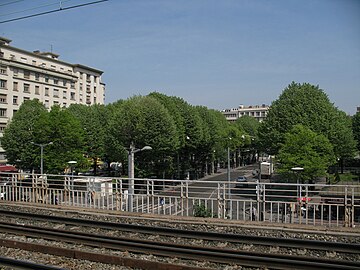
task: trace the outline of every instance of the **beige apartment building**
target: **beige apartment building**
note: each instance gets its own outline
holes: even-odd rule
[[[71,104],[84,104],[88,105],[97,104],[104,104],[105,98],[105,84],[101,82],[101,76],[103,71],[79,64],[72,64],[59,60],[59,55],[51,52],[44,52],[36,51],[32,52],[17,48],[10,45],[11,40],[0,36],[0,138],[4,129],[24,100],[39,99],[48,109],[57,104],[66,108]],[[0,163],[6,162],[3,149],[0,146]]]
[[[222,113],[229,122],[234,122],[239,118],[245,115],[253,117],[260,122],[264,120],[266,116],[269,109],[269,106],[268,106],[264,104],[260,105],[250,106],[239,105],[239,107],[237,108],[229,109],[225,109],[221,111]]]

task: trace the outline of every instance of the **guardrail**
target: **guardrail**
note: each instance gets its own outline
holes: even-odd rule
[[[331,226],[342,226],[351,227],[360,224],[360,185],[290,184],[262,182],[244,182],[240,183],[224,181],[182,180],[156,179],[134,179],[135,187],[135,194],[133,194],[133,212],[169,215],[194,216],[200,208],[203,215],[215,218],[241,220],[264,221],[279,223],[292,223]],[[129,210],[128,178],[89,177],[85,176],[57,175],[46,175],[42,176],[37,174],[26,175],[17,173],[11,174],[0,174],[0,199],[8,201],[19,201],[43,204],[62,205],[86,208],[94,208],[121,211]]]

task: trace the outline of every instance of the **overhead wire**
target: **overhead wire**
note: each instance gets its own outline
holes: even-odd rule
[[[25,1],[23,0],[18,0],[9,2],[1,4],[0,3],[0,7],[3,6],[13,4],[15,3]]]
[[[57,5],[59,5],[59,2],[53,2],[55,3],[47,4],[43,5],[27,9],[19,11],[17,11],[10,13],[4,14],[0,14],[1,17],[15,14],[22,13],[28,11],[39,9],[45,7]],[[66,0],[61,2],[64,3],[72,0]]]
[[[85,6],[99,3],[109,1],[107,0],[98,0],[100,1],[95,1],[88,3],[81,4],[68,7],[61,7],[58,9],[48,11],[34,14],[20,17],[12,19],[1,21],[0,20],[0,24],[10,22],[24,19],[28,18],[35,17],[48,14],[71,9]]]

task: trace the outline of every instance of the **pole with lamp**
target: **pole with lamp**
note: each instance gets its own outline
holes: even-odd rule
[[[300,216],[300,224],[301,222],[301,215],[302,201],[301,186],[299,182],[300,178],[300,173],[304,171],[304,168],[300,167],[294,167],[290,169],[296,174],[297,178],[297,198],[299,205],[299,209],[300,213],[299,218]]]
[[[229,137],[229,142],[227,150],[227,178],[229,186],[228,187],[228,198],[230,199],[231,190],[230,181],[231,183],[230,167],[230,143],[232,139],[233,138]]]
[[[128,202],[128,210],[131,212],[133,212],[133,207],[134,187],[134,154],[141,151],[147,150],[151,150],[153,148],[149,146],[144,146],[144,147],[140,149],[136,149],[134,143],[131,143],[128,152],[128,173],[129,183]]]
[[[297,198],[298,200],[301,199],[301,188],[299,186],[299,182],[300,174],[303,170],[304,172],[304,168],[300,167],[294,167],[290,169],[295,173],[296,173],[297,177]]]
[[[77,161],[68,161],[69,167],[70,165],[71,175],[71,188],[69,189],[73,190],[74,186],[74,168],[77,163]]]
[[[54,142],[51,142],[43,144],[38,144],[34,142],[31,142],[31,144],[35,145],[40,147],[41,151],[41,166],[40,171],[41,169],[41,175],[43,175],[43,157],[44,147],[50,145],[54,144],[52,143]]]

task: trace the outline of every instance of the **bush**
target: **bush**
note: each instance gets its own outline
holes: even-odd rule
[[[194,207],[194,216],[197,217],[212,217],[212,214],[210,210],[206,208],[205,204],[201,203],[202,204],[195,204]]]

